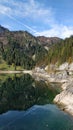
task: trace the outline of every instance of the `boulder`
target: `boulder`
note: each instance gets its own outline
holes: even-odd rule
[[[58,69],[61,70],[68,70],[69,66],[69,65],[66,61],[64,64],[60,65]]]
[[[69,66],[69,70],[72,71],[73,71],[73,64],[72,62]]]
[[[66,85],[66,87],[64,91],[63,91],[55,97],[54,102],[61,106],[62,109],[68,112],[73,115],[73,82],[69,83],[71,84],[68,83],[68,85],[66,84],[65,83],[64,88],[65,86]]]

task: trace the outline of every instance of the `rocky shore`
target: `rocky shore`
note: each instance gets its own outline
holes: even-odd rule
[[[57,82],[62,83],[61,89],[62,87],[62,92],[55,97],[54,102],[55,103],[63,110],[71,114],[72,116],[73,114],[73,64],[72,64],[68,66],[67,62],[66,64],[65,64],[61,66],[57,69],[58,71],[57,70],[54,74],[54,72],[50,73],[44,72],[44,70],[39,73],[39,70],[33,73],[33,75],[36,79],[37,80],[41,80],[39,79],[46,81],[53,82]]]
[[[73,115],[73,68],[72,66],[73,64],[72,64],[70,69],[69,66],[66,64],[62,65],[62,66],[58,68],[56,72],[47,73],[44,69],[40,69],[39,67],[37,68],[34,69],[36,70],[32,70],[16,71],[0,71],[0,73],[22,73],[26,74],[27,73],[31,75],[33,75],[31,76],[37,80],[41,80],[49,82],[53,82],[62,83],[61,89],[62,87],[62,92],[55,97],[54,102],[55,103],[60,106],[62,110],[66,111],[72,115]]]
[[[72,116],[73,114],[73,76],[72,75],[68,75],[66,71],[61,71],[63,72],[59,72],[55,74],[51,74],[47,75],[46,73],[45,77],[45,81],[54,82],[61,83],[62,85],[61,84],[62,92],[55,97],[54,102],[55,103],[63,110],[71,114]],[[40,76],[42,77],[41,74]],[[44,75],[43,76],[44,78]]]
[[[66,111],[72,115],[73,115],[73,81],[71,82],[69,84],[69,82],[62,85],[63,91],[55,97],[54,102],[54,103],[58,104],[61,108],[62,110]]]

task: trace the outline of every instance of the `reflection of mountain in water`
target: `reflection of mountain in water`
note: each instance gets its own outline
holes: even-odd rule
[[[12,110],[25,110],[30,107],[34,105],[35,104],[43,104],[52,103],[52,101],[55,96],[58,92],[57,90],[54,90],[43,82],[44,81],[38,82],[34,81],[30,75],[24,75],[20,77],[16,77],[16,76],[13,78],[7,78],[2,84],[1,82],[0,89],[0,113],[7,112],[5,111]]]

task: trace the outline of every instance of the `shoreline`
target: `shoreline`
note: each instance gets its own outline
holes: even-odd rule
[[[60,83],[62,83],[61,87],[62,89],[61,93],[57,95],[56,96],[53,101],[54,101],[54,102],[58,107],[64,111],[65,111],[73,116],[73,77],[68,75],[67,76],[65,72],[62,72],[64,73],[60,72],[56,74],[52,73],[52,74],[45,72],[47,71],[41,72],[37,72],[34,70],[30,70],[16,71],[1,71],[0,69],[0,74],[14,74],[12,73],[17,74],[21,74],[19,73],[25,74],[29,74],[34,78],[36,79],[34,80],[41,80],[49,82]]]
[[[42,80],[50,82],[55,82],[64,83],[68,81],[69,80],[71,79],[69,77],[65,78],[61,77],[63,76],[59,77],[58,75],[56,76],[53,72],[52,74],[45,72],[47,71],[41,72],[37,72],[34,70],[18,70],[14,71],[8,70],[0,70],[0,74],[18,74],[22,73],[23,74],[29,74],[34,78],[36,79],[34,80]]]
[[[23,70],[17,71],[19,70],[15,71],[5,70],[4,71],[0,70],[0,74],[20,74],[21,73],[26,74],[27,73],[31,75],[32,73],[32,71],[30,70]]]
[[[56,96],[54,99],[54,103],[58,105],[58,107],[62,109],[62,110],[67,112],[68,113],[73,116],[73,80],[70,82],[69,82],[62,84],[62,87],[63,89],[61,93],[57,95]]]

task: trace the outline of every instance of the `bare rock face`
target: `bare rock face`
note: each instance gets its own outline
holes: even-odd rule
[[[8,29],[3,27],[0,25],[0,33],[10,32],[9,31]]]
[[[63,40],[57,37],[48,37],[42,36],[38,36],[37,39],[39,39],[39,40],[43,46],[48,48],[54,44],[58,43]]]
[[[62,64],[58,67],[60,68],[56,68],[61,71],[63,70],[66,70],[73,71],[73,62],[69,64],[70,63],[66,62]]]
[[[69,66],[69,70],[73,71],[73,61]]]
[[[66,61],[65,63],[59,66],[59,70],[68,70],[69,65],[68,64]]]
[[[73,115],[73,82],[69,83],[71,84],[67,83],[69,84],[65,83],[67,84],[63,85],[65,88],[65,90],[60,93],[60,94],[55,97],[54,102],[61,106],[62,109],[68,112]]]

